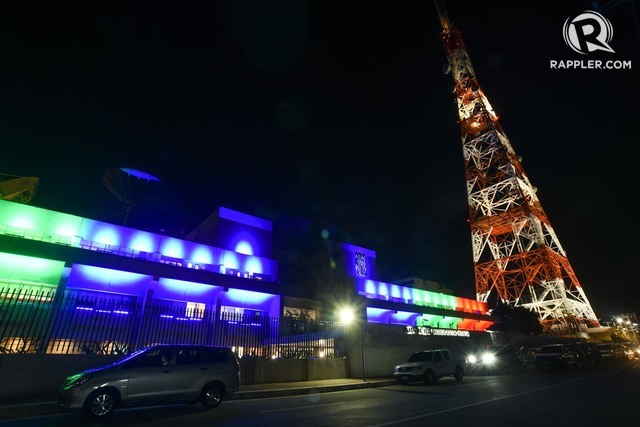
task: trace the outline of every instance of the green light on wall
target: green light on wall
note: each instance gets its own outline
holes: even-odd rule
[[[27,205],[6,201],[0,201],[0,231],[3,225],[28,230],[30,234],[44,234],[62,236],[69,238],[78,235],[83,219],[82,217],[62,213],[43,209]]]
[[[0,252],[0,284],[2,281],[19,282],[26,282],[38,284],[46,284],[56,286],[58,285],[64,268],[64,262],[46,259],[11,254]]]

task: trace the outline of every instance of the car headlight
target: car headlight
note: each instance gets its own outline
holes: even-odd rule
[[[85,373],[80,373],[82,374],[77,374],[70,376],[66,378],[63,384],[63,389],[66,390],[76,387],[82,384],[87,381],[90,377],[91,376]]]
[[[471,364],[476,364],[478,362],[478,358],[474,355],[468,355],[467,360],[468,363]]]
[[[486,352],[482,354],[482,363],[486,365],[492,365],[496,363],[497,359],[494,353],[488,352]]]

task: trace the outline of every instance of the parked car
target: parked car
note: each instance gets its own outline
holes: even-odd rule
[[[602,363],[602,356],[597,346],[597,344],[593,343],[585,342],[581,341],[574,344],[573,345],[581,349],[581,350],[586,356],[585,365],[597,365]]]
[[[625,354],[628,360],[633,360],[640,359],[640,347],[637,343],[626,342],[622,344],[623,348],[624,348]]]
[[[399,364],[394,367],[394,378],[401,384],[405,385],[413,381],[424,381],[425,384],[433,384],[440,378],[444,376],[453,376],[456,381],[461,381],[464,376],[464,362],[453,357],[448,349],[435,349],[415,352],[409,358],[406,363]]]
[[[586,349],[577,343],[568,343],[567,345],[570,349],[576,353],[576,366],[579,367],[589,366],[590,364],[589,357]]]
[[[521,364],[528,367],[535,366],[535,356],[540,348],[537,347],[522,347],[519,352],[519,359]]]
[[[602,357],[603,361],[608,361],[617,362],[624,361],[626,357],[623,347],[617,343],[602,343],[597,345]]]
[[[519,351],[510,345],[490,345],[478,349],[467,354],[466,359],[466,363],[469,371],[472,371],[476,374],[495,374],[504,372],[509,369],[520,364]]]
[[[535,365],[537,369],[575,367],[579,366],[579,357],[576,351],[567,344],[561,344],[549,344],[540,346],[535,358]]]
[[[229,347],[222,347],[198,345],[157,345],[144,348],[112,364],[84,371],[67,377],[61,385],[57,394],[58,406],[63,409],[82,409],[90,418],[103,418],[111,415],[117,407],[177,403],[193,403],[200,402],[206,409],[218,407],[227,393],[238,391],[240,383],[240,367],[238,359]]]

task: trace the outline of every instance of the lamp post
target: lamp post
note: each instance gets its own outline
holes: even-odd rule
[[[338,313],[338,317],[342,323],[348,326],[352,325],[356,319],[353,308],[349,307],[343,307]],[[361,330],[361,344],[362,366],[362,371],[363,381],[367,382],[366,377],[366,368],[365,347],[365,343],[366,327],[362,325]]]
[[[366,327],[363,326],[362,329],[361,341],[361,345],[362,361],[363,381],[366,382],[366,377],[365,350],[365,343]]]

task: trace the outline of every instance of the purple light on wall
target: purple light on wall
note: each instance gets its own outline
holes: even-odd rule
[[[376,255],[375,251],[346,243],[342,243],[342,247],[344,262],[345,273],[352,277],[376,278]]]
[[[220,207],[218,210],[220,218],[224,218],[242,224],[272,232],[272,223],[271,221],[260,218],[247,214],[229,209],[230,208]]]
[[[133,230],[127,234],[124,230],[120,230],[120,234],[121,233],[130,237],[126,245],[127,247],[137,251],[140,251],[149,253],[156,252],[159,246],[160,237],[156,234],[142,231]]]
[[[103,224],[96,228],[95,232],[90,239],[91,241],[104,244],[106,245],[119,246],[121,245],[121,236],[119,232],[118,227],[108,224]]]
[[[402,295],[401,286],[393,284],[391,284],[390,287],[391,288],[390,292],[390,296],[393,298],[397,299],[401,299]]]
[[[207,264],[219,264],[219,262],[214,262],[214,252],[213,248],[208,247],[204,245],[196,245],[191,252],[190,259],[196,263]]]
[[[244,264],[244,270],[251,273],[256,274],[261,274],[266,273],[266,272],[260,259],[256,257],[249,257]]]
[[[215,304],[218,298],[224,291],[223,287],[193,282],[164,278],[159,278],[157,284],[152,282],[151,286],[154,291],[154,298],[173,300],[180,300],[208,304]]]
[[[378,323],[389,324],[389,318],[395,313],[393,310],[383,309],[371,307],[366,307],[367,322],[374,323]]]
[[[230,289],[221,296],[221,304],[225,306],[237,307],[255,309],[271,313],[271,315],[275,315],[279,313],[280,301],[279,295],[270,294],[236,289]]]
[[[241,254],[248,255],[253,255],[254,251],[253,246],[258,242],[251,242],[255,239],[249,233],[245,232],[240,232],[233,236],[233,241],[229,242],[234,251]]]
[[[178,239],[164,236],[160,244],[160,250],[161,254],[169,257],[183,259],[185,255],[185,241]]]
[[[378,284],[378,290],[377,294],[378,296],[383,298],[384,299],[389,299],[390,295],[389,289],[388,288],[388,284],[384,282],[377,282]]]
[[[398,324],[412,326],[416,326],[416,319],[422,315],[421,313],[375,308],[371,307],[367,307],[366,312],[368,322],[373,323],[394,324]]]
[[[132,295],[143,296],[146,290],[147,286],[152,280],[151,276],[98,267],[76,264],[72,267],[67,284],[67,289],[83,289]]]
[[[416,319],[420,317],[422,313],[409,312],[403,311],[399,311],[391,316],[390,323],[395,324],[399,324],[412,326],[416,326]]]
[[[216,229],[217,234],[216,238],[219,246],[228,249],[261,257],[271,257],[272,233],[272,225],[271,221],[266,220],[226,208],[221,207],[217,210],[219,219]]]
[[[221,263],[221,265],[224,265],[226,269],[239,269],[240,265],[240,263],[238,257],[239,254],[236,253],[231,251],[225,251],[222,258]]]

